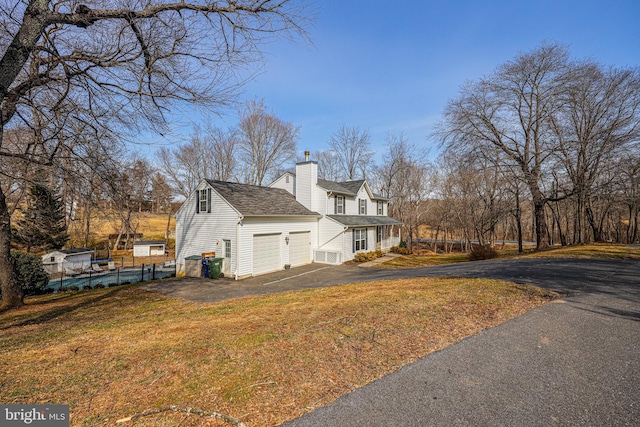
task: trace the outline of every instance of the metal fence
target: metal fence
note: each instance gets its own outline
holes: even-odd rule
[[[162,263],[150,264],[121,268],[105,269],[102,271],[93,271],[89,270],[82,273],[70,275],[64,274],[50,280],[47,287],[53,290],[53,292],[58,292],[77,288],[78,290],[122,285],[165,278],[170,277],[174,277],[176,273],[176,265],[174,260]]]

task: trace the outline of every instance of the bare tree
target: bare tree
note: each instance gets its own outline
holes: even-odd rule
[[[172,148],[162,147],[156,154],[157,165],[162,171],[176,194],[186,198],[195,188],[202,179],[213,179],[226,181],[234,177],[236,172],[238,139],[236,130],[232,129],[227,131],[214,127],[210,127],[204,132],[197,127],[191,136],[190,141]]]
[[[342,173],[338,155],[334,152],[329,150],[315,152],[314,157],[318,164],[318,175],[324,179],[332,181],[342,181],[344,173]]]
[[[6,0],[0,7],[0,156],[54,166],[58,164],[60,155],[81,158],[89,152],[77,139],[67,139],[82,125],[95,134],[112,133],[124,137],[128,130],[143,128],[163,129],[165,116],[174,102],[200,103],[213,108],[228,105],[234,98],[237,86],[233,71],[255,59],[261,41],[274,35],[300,33],[306,7],[302,2],[278,1],[230,0],[225,3],[151,0],[140,3],[132,0],[113,3],[97,0],[89,5],[45,0]],[[4,186],[0,195],[0,285],[2,289],[2,306],[8,308],[20,306],[23,298],[9,253],[11,220]],[[2,143],[4,132],[21,124],[29,126],[37,120],[43,124],[36,144],[23,151],[12,151]]]
[[[329,144],[330,149],[337,155],[344,174],[342,178],[348,180],[352,180],[360,178],[367,179],[366,174],[373,156],[373,153],[370,148],[370,137],[368,132],[355,127],[342,126],[339,130],[330,137]]]
[[[295,159],[299,128],[288,122],[284,122],[272,113],[268,112],[263,101],[250,100],[246,103],[244,109],[239,112],[240,119],[238,148],[243,165],[244,182],[253,185],[262,185],[266,178],[275,178],[282,165]]]
[[[586,243],[590,240],[587,225],[587,220],[593,230],[599,229],[594,222],[588,220],[594,217],[589,214],[592,197],[597,197],[596,187],[608,169],[616,166],[615,159],[620,158],[620,152],[624,147],[640,138],[640,69],[608,69],[590,60],[573,66],[561,93],[562,97],[562,106],[555,115],[550,116],[550,125],[557,142],[557,149],[552,151],[562,165],[571,184],[576,206],[574,229],[574,243]],[[600,236],[594,235],[595,240],[599,240]]]
[[[404,222],[404,234],[413,242],[414,237],[419,237],[419,229],[427,220],[426,214],[429,206],[428,197],[431,190],[430,185],[432,181],[431,165],[427,160],[427,152],[421,150],[416,146],[408,143],[404,133],[396,134],[387,134],[386,141],[388,152],[384,157],[383,163],[373,168],[372,185],[381,195],[389,199],[389,215]]]
[[[500,150],[518,169],[521,178],[527,185],[533,201],[535,216],[536,244],[538,249],[548,246],[547,236],[548,228],[545,213],[545,207],[551,196],[546,193],[544,184],[545,172],[555,148],[555,139],[549,130],[548,121],[560,109],[559,99],[568,72],[568,52],[562,46],[546,44],[532,52],[520,55],[516,59],[501,66],[489,77],[467,84],[463,89],[460,97],[449,102],[445,111],[444,122],[439,132],[447,148],[467,150],[471,147],[480,149],[487,147]]]

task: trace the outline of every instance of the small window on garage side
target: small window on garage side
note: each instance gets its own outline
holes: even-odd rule
[[[231,241],[229,240],[224,240],[224,257],[227,258],[231,258]]]
[[[211,190],[209,187],[208,189],[196,190],[196,213],[211,213]]]

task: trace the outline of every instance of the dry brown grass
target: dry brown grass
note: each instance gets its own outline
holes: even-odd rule
[[[498,251],[498,258],[505,258],[529,257],[534,258],[590,258],[640,260],[640,246],[634,246],[619,244],[593,244],[589,245],[580,245],[565,247],[555,247],[541,251],[526,250],[524,254],[519,254],[515,248],[508,246],[504,249]],[[429,251],[419,251],[411,255],[398,257],[383,263],[376,266],[376,268],[405,268],[422,267],[464,262],[470,261],[469,254],[465,253],[433,254]]]
[[[640,246],[636,245],[613,244],[598,243],[587,245],[579,245],[564,247],[556,247],[546,250],[527,254],[526,257],[545,258],[596,258],[607,259],[640,260]]]
[[[425,355],[520,314],[553,298],[547,291],[494,280],[446,279],[425,278],[357,284],[247,298],[215,304],[198,304],[170,298],[132,286],[31,298],[25,308],[0,315],[0,401],[4,403],[66,403],[70,405],[72,426],[114,425],[115,420],[149,409],[171,404],[227,413],[252,426],[272,426],[301,415]],[[183,414],[165,413],[124,425],[170,426],[219,425],[220,421],[207,421]]]

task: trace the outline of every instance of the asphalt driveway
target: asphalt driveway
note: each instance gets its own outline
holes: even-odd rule
[[[238,282],[228,281],[212,284],[199,280],[192,285],[183,280],[165,281],[147,285],[149,289],[200,301],[228,299],[242,296],[362,281],[432,276],[489,277],[545,287],[564,294],[562,299],[535,309],[517,318],[464,340],[439,352],[432,354],[285,425],[290,426],[564,426],[637,426],[640,415],[640,261],[539,259],[511,259],[401,270],[362,269],[358,267],[313,265]]]

